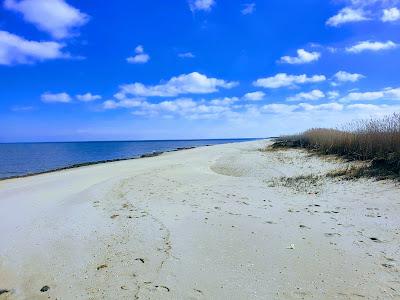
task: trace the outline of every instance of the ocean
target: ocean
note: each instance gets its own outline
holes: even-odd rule
[[[238,142],[249,141],[255,139],[211,139],[207,140],[170,140],[148,141],[118,141],[96,142],[69,142],[35,143],[0,143],[0,179],[22,176],[46,172],[59,169],[100,162],[136,158],[146,154],[176,150],[182,148]]]

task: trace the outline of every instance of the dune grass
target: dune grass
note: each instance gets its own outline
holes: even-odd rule
[[[395,175],[400,177],[400,113],[395,113],[380,119],[372,119],[355,121],[348,124],[339,129],[314,128],[299,134],[288,136],[283,136],[277,139],[273,147],[298,147],[310,149],[322,154],[335,154],[353,160],[371,161],[371,169],[378,170],[382,173]]]

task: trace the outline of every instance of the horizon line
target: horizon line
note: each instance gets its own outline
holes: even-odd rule
[[[211,140],[209,141],[222,140],[248,140],[267,139],[274,138],[272,137],[243,137],[239,138],[211,138],[189,139],[153,139],[145,140],[147,139],[139,140],[141,139],[135,140],[92,140],[72,141],[74,140],[68,141],[31,141],[9,142],[1,142],[0,140],[0,144],[17,144],[50,143],[83,143],[116,142],[163,142],[172,141],[170,142],[179,141],[204,141]]]

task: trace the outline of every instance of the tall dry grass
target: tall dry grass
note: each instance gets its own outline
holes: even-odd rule
[[[293,146],[298,146],[313,149],[328,154],[337,154],[348,158],[362,160],[372,160],[374,165],[388,168],[400,175],[400,113],[395,113],[380,119],[370,119],[351,122],[340,129],[334,129],[314,128],[297,135],[282,137],[281,141],[289,142]]]

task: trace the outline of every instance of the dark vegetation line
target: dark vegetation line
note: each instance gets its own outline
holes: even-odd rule
[[[400,114],[396,113],[379,119],[370,119],[354,121],[346,125],[339,129],[314,128],[299,134],[284,136],[277,138],[271,148],[305,148],[320,154],[334,154],[345,158],[349,160],[357,160],[366,161],[369,163],[359,175],[366,175],[375,176],[379,178],[391,178],[396,177],[400,180]]]

